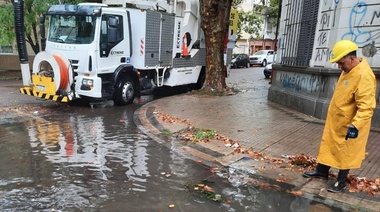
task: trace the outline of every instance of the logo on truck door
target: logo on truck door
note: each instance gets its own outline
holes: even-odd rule
[[[123,55],[124,53],[124,51],[111,51],[111,55]]]

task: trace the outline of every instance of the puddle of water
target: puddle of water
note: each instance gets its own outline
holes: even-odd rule
[[[22,119],[12,118],[13,122],[0,124],[0,155],[2,162],[0,169],[0,211],[7,211],[195,211],[310,211],[317,203],[281,192],[246,185],[243,174],[235,172],[231,174],[229,169],[219,173],[211,172],[209,168],[188,159],[170,149],[170,144],[159,144],[140,132],[133,123],[133,113],[137,106],[129,107],[95,108],[51,108],[36,118]],[[226,200],[231,200],[230,204],[214,202],[201,193],[186,189],[186,184],[203,182],[211,187]],[[168,208],[172,204],[175,208]]]

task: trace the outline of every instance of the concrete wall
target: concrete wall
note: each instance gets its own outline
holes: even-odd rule
[[[0,54],[0,70],[21,70],[20,66],[19,57],[18,55],[14,55]],[[33,62],[34,56],[28,56],[29,60],[30,68],[32,69]]]
[[[290,26],[289,17],[285,16],[291,14],[291,4],[296,2],[289,0],[283,0],[282,4],[283,8],[280,25],[278,57],[276,61],[277,65],[273,65],[273,74],[272,83],[268,93],[269,100],[304,113],[318,118],[325,119],[327,114],[327,109],[341,71],[337,69],[337,65],[328,62],[331,56],[331,49],[336,42],[343,39],[348,39],[353,41],[360,47],[357,52],[359,57],[365,57],[371,66],[377,78],[377,90],[376,95],[377,101],[377,105],[372,122],[372,127],[380,127],[380,51],[380,31],[379,27],[380,23],[380,0],[345,1],[341,0],[320,0],[319,4],[317,24],[314,37],[313,51],[308,67],[302,67],[294,65],[285,65],[281,63],[282,53],[286,51],[296,51],[296,48],[288,50],[297,45],[283,45],[286,41],[286,36],[289,36],[290,31],[286,29],[285,25]],[[292,31],[295,34],[300,32]]]
[[[379,31],[380,19],[380,0],[347,1],[339,0],[320,0],[320,5],[317,28],[314,41],[313,59],[310,62],[310,66],[337,67],[336,64],[333,65],[328,62],[331,54],[331,49],[336,42],[343,39],[353,40],[360,48],[358,52],[360,56],[366,57],[371,67],[380,67],[380,54],[377,52],[380,46],[380,35]]]
[[[271,87],[269,88],[268,95],[268,100],[272,101],[287,107],[318,118],[325,120],[326,118],[328,106],[341,71],[337,69],[315,68],[305,68],[277,65],[273,65],[273,75]],[[372,127],[380,127],[380,106],[379,102],[380,94],[380,69],[373,69],[377,79],[377,90],[376,94],[377,98],[377,105],[372,122]]]

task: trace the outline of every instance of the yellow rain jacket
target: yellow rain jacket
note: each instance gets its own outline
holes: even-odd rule
[[[353,169],[361,167],[362,161],[365,157],[366,146],[369,134],[373,111],[376,106],[376,79],[366,59],[360,58],[361,62],[348,73],[342,72],[339,78],[333,95],[329,107],[321,143],[317,159],[319,163],[339,169]],[[352,123],[358,130],[358,137],[354,139],[350,138],[345,140],[348,128]]]

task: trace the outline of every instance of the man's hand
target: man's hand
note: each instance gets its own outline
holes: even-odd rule
[[[355,126],[351,125],[350,125],[347,131],[347,133],[345,139],[346,140],[349,138],[357,138],[358,136],[358,130]]]

